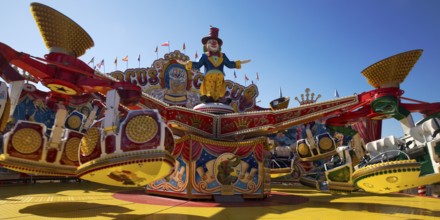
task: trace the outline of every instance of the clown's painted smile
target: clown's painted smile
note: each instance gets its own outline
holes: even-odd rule
[[[217,40],[211,39],[207,41],[207,47],[209,51],[216,52],[219,50],[219,45]]]

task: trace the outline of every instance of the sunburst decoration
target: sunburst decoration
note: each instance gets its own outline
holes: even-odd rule
[[[327,137],[324,137],[320,139],[319,142],[319,147],[324,150],[328,150],[333,146],[333,142],[332,142],[331,138]]]
[[[149,141],[155,136],[158,131],[158,125],[156,121],[156,120],[149,116],[145,115],[134,116],[127,124],[126,129],[126,134],[129,140],[136,143],[144,143]]]
[[[303,156],[305,156],[309,154],[309,150],[307,145],[304,143],[300,143],[298,146],[298,153]]]
[[[34,129],[30,128],[22,128],[14,133],[12,137],[12,145],[14,149],[23,154],[30,154],[34,152],[39,149],[40,145],[41,147],[42,139],[41,134]]]
[[[81,140],[80,146],[81,152],[82,152],[84,156],[89,156],[94,150],[98,142],[100,135],[99,131],[97,127],[93,127],[89,129],[85,135]]]
[[[77,137],[73,137],[68,140],[65,146],[66,151],[66,155],[68,159],[75,162],[78,161],[78,150],[81,140],[81,139]]]
[[[69,117],[67,121],[68,126],[72,129],[77,129],[81,126],[81,122],[82,122],[80,117],[77,115],[73,115]]]

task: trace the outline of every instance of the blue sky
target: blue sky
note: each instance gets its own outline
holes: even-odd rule
[[[335,89],[343,96],[362,93],[373,89],[362,75],[361,71],[375,62],[398,53],[416,49],[423,49],[424,53],[401,87],[405,92],[404,97],[430,102],[438,102],[440,98],[435,91],[437,86],[440,67],[440,1],[430,0],[374,0],[364,1],[342,0],[312,0],[236,1],[228,0],[212,2],[207,1],[133,0],[122,1],[110,0],[77,0],[51,1],[43,0],[38,2],[48,5],[66,15],[82,26],[94,40],[95,46],[79,59],[87,62],[94,56],[96,62],[105,59],[106,72],[115,71],[114,58],[119,57],[119,70],[126,69],[120,60],[124,55],[129,57],[128,68],[138,68],[137,56],[141,54],[141,67],[149,67],[156,58],[155,47],[159,46],[159,57],[168,52],[168,48],[159,45],[168,40],[171,50],[181,50],[184,42],[186,46],[186,54],[193,59],[196,52],[200,55],[202,51],[201,38],[208,35],[210,24],[220,29],[219,36],[223,41],[222,51],[232,60],[252,59],[251,63],[245,64],[241,70],[235,70],[238,77],[236,81],[243,84],[245,74],[259,86],[259,106],[268,107],[271,100],[278,97],[280,87],[284,94],[292,98],[291,107],[299,105],[292,99],[301,94],[308,87],[314,92],[322,95],[321,101],[333,99]],[[43,57],[47,50],[29,9],[31,1],[1,1],[0,6],[3,10],[0,14],[0,41],[7,44],[17,50],[36,56]],[[383,135],[402,135],[399,123],[390,119],[385,122]],[[234,81],[233,70],[226,69],[226,78]],[[261,80],[255,80],[257,71]]]

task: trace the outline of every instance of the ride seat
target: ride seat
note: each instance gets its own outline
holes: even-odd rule
[[[400,149],[400,145],[404,144],[404,141],[398,139],[394,136],[390,136],[374,141],[370,142],[366,144],[366,149],[370,154],[371,157],[377,156],[381,153],[392,150],[398,150]]]
[[[434,138],[433,136],[435,132],[439,129],[440,129],[440,122],[438,119],[434,118],[423,123],[422,126],[424,133],[424,134],[428,141],[430,141]]]
[[[410,134],[414,139],[416,141],[416,145],[422,145],[429,141],[430,141],[434,138],[432,137],[435,132],[435,131],[439,129],[439,125],[440,123],[438,119],[430,119],[425,122],[410,129]]]
[[[410,136],[414,138],[415,144],[416,146],[424,144],[426,141],[422,126],[423,125],[418,125],[410,129]]]
[[[290,146],[278,146],[275,148],[275,152],[277,156],[278,157],[289,158],[291,155],[292,150],[291,150]]]

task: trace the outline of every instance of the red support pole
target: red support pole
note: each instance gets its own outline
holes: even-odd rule
[[[418,186],[418,195],[421,196],[426,196],[426,186],[424,185],[420,186]]]

